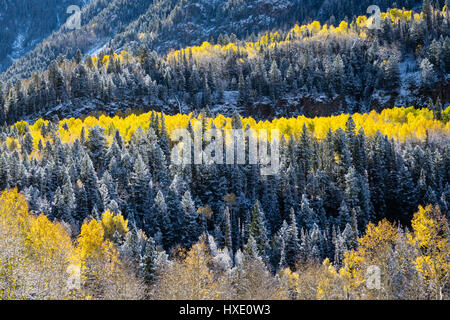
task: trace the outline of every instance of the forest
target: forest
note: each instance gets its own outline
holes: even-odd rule
[[[34,71],[30,79],[12,82],[7,72],[3,73],[7,80],[0,81],[0,122],[9,124],[26,119],[75,117],[100,111],[113,115],[119,110],[133,109],[156,110],[169,114],[186,113],[208,107],[212,110],[229,116],[236,110],[243,115],[264,119],[284,116],[289,117],[303,114],[312,117],[346,113],[365,112],[403,105],[429,108],[429,99],[435,101],[438,97],[446,104],[449,100],[448,75],[450,71],[450,11],[447,6],[439,10],[429,6],[419,13],[394,8],[381,14],[381,30],[368,29],[366,16],[359,16],[348,22],[344,20],[334,26],[316,21],[300,26],[295,26],[286,32],[270,32],[241,41],[235,36],[219,35],[215,42],[171,52],[162,56],[144,44],[135,51],[103,49],[96,56],[84,55],[79,49],[71,59],[61,54],[53,60],[45,72]],[[145,39],[150,34],[142,33],[139,37]]]
[[[153,112],[112,118],[108,116],[64,119],[57,122],[40,119],[31,125],[23,121],[4,128],[1,134],[0,187],[6,190],[1,197],[0,270],[2,282],[0,292],[3,298],[176,299],[448,299],[449,254],[448,227],[450,191],[449,106],[444,111],[437,101],[432,110],[409,108],[386,109],[379,113],[345,115],[310,119],[303,116],[262,121],[240,117],[236,112],[230,119],[218,114],[215,118],[207,108],[197,114],[168,116]],[[213,127],[244,130],[278,127],[282,133],[280,173],[263,177],[257,165],[175,165],[170,161],[174,143],[169,136],[175,128],[185,128],[192,133]],[[383,290],[368,290],[365,285],[365,273],[371,265],[381,266],[383,276]],[[67,291],[67,270],[78,270],[79,287]]]
[[[48,20],[29,34],[19,28],[22,20],[31,19],[28,28],[42,18],[41,10],[27,0],[14,3],[5,0],[5,9],[0,9],[0,24],[8,14],[17,18],[0,31],[0,148],[0,300],[450,300],[450,12],[449,0],[404,0],[392,1],[202,0],[80,0],[82,28],[68,31],[59,11],[44,13]],[[250,153],[257,152],[277,159],[277,166],[267,174],[263,158],[252,163]],[[379,27],[373,25],[375,17],[365,10],[371,3],[380,6]],[[200,159],[199,163],[175,161],[181,155]],[[52,0],[47,5],[61,11],[64,6]],[[215,148],[209,156],[206,151],[213,143]],[[246,155],[239,162],[237,152]]]

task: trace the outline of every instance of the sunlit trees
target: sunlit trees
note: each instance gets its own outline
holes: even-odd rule
[[[0,298],[5,299],[47,299],[94,298],[98,299],[119,298],[139,298],[143,296],[141,283],[134,274],[130,273],[120,261],[113,243],[104,238],[105,234],[123,233],[128,231],[126,223],[120,215],[113,217],[110,211],[104,214],[100,223],[93,219],[81,227],[81,233],[76,244],[71,238],[70,226],[64,223],[53,223],[43,215],[35,216],[30,214],[25,198],[15,190],[4,191],[0,198]]]
[[[359,296],[369,295],[369,297],[378,298],[378,294],[388,298],[391,291],[390,287],[392,279],[389,268],[390,260],[394,244],[397,238],[397,228],[384,219],[376,226],[371,223],[368,224],[366,234],[358,240],[359,248],[355,251],[346,252],[344,260],[344,266],[340,273],[349,281],[346,287],[348,296],[354,295]],[[365,288],[368,275],[371,267],[380,268],[383,281],[380,288],[373,289],[373,291],[361,289],[361,287]]]
[[[215,274],[209,269],[208,265],[212,262],[212,258],[208,251],[206,243],[203,241],[193,245],[191,249],[186,253],[182,251],[178,253],[178,258],[169,265],[161,274],[158,282],[155,286],[151,296],[157,299],[177,300],[182,299],[191,300],[189,299],[200,300],[223,299],[228,298],[230,293],[226,289],[226,279],[221,277],[217,278]]]
[[[284,295],[280,288],[279,284],[276,278],[274,278],[267,268],[262,258],[259,254],[258,246],[254,238],[250,236],[243,252],[238,251],[237,256],[236,266],[233,270],[233,281],[237,296],[239,299],[248,300],[254,299],[267,300],[267,299],[274,300],[283,299]]]
[[[156,299],[426,299],[448,299],[450,252],[448,238],[448,222],[438,206],[419,207],[411,223],[412,231],[406,231],[384,219],[376,225],[369,223],[364,235],[359,238],[357,248],[345,252],[341,269],[327,258],[323,261],[309,260],[290,268],[282,268],[274,275],[259,254],[258,244],[251,234],[243,252],[238,249],[233,260],[228,248],[218,248],[212,235],[205,235],[189,249],[177,248],[170,259],[155,243],[151,237],[147,238],[141,231],[129,231],[127,222],[120,213],[104,212],[99,220],[92,219],[82,224],[80,233],[75,241],[70,236],[70,227],[67,223],[51,222],[45,215],[31,215],[24,196],[14,189],[1,193],[0,202],[0,298],[5,299],[140,299],[145,297]],[[290,227],[285,223],[279,235],[286,244],[282,251],[292,259],[297,231],[293,212]],[[312,242],[315,238],[313,229],[309,237]]]
[[[430,205],[426,207],[419,206],[419,211],[415,213],[412,222],[412,233],[408,234],[408,240],[414,247],[416,251],[416,257],[414,261],[416,268],[420,273],[428,285],[427,288],[434,299],[443,299],[444,291],[448,288],[450,275],[450,256],[449,233],[449,226],[446,218],[441,212],[438,206],[434,207]]]
[[[67,282],[68,276],[66,270],[69,264],[69,260],[74,252],[74,248],[68,234],[63,225],[51,223],[45,216],[34,217],[29,214],[25,198],[15,190],[3,192],[0,198],[0,295],[1,299],[61,299],[67,295]]]

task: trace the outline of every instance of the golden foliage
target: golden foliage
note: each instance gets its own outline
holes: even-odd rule
[[[25,197],[15,189],[3,192],[0,197],[0,299],[28,299],[32,296],[36,299],[66,299],[71,298],[86,299],[107,297],[114,298],[140,297],[139,288],[139,283],[120,261],[117,250],[111,241],[104,237],[116,231],[123,235],[128,232],[127,221],[120,215],[112,216],[111,212],[105,212],[102,217],[102,221],[92,220],[81,227],[81,233],[77,242],[73,242],[66,226],[60,223],[51,222],[45,215],[36,216],[30,213]],[[81,269],[80,280],[80,288],[68,288],[69,277],[77,275],[77,268]],[[125,283],[125,279],[130,282]]]
[[[421,273],[425,280],[429,281],[434,288],[436,299],[442,299],[444,286],[446,285],[450,277],[450,256],[449,229],[446,217],[440,212],[440,208],[429,205],[426,207],[419,206],[419,211],[415,213],[412,222],[413,233],[408,234],[408,241],[416,247],[417,256],[414,261],[417,270]]]
[[[125,220],[123,216],[119,214],[114,215],[109,209],[102,214],[101,221],[101,225],[104,232],[104,237],[109,240],[112,241],[115,233],[117,232],[119,236],[124,237],[129,232],[128,225],[128,220]]]
[[[447,138],[450,134],[450,123],[434,119],[433,112],[427,109],[416,109],[412,107],[398,107],[390,109],[386,109],[378,113],[374,111],[364,114],[355,113],[352,116],[358,130],[361,126],[367,136],[374,136],[378,130],[384,135],[400,141],[411,140],[424,140],[429,135],[435,135]],[[115,116],[111,117],[103,115],[97,118],[88,115],[84,120],[72,118],[60,120],[57,133],[63,143],[72,143],[79,139],[83,128],[87,131],[97,125],[105,129],[108,143],[111,143],[117,128],[125,141],[129,141],[136,130],[140,127],[144,130],[148,129],[151,112],[138,115],[134,114],[124,117]],[[334,131],[340,128],[344,128],[349,117],[348,113],[334,116],[310,118],[300,116],[287,119],[283,117],[270,120],[256,122],[254,118],[241,118],[244,128],[248,126],[257,132],[261,129],[269,131],[277,128],[287,141],[291,135],[299,137],[305,124],[316,138],[321,139],[325,138],[329,130]],[[195,130],[202,126],[201,115],[197,118],[192,118],[192,114],[178,114],[171,116],[165,115],[165,122],[169,137],[174,130],[186,128],[189,122]],[[42,137],[40,129],[44,123],[48,126],[48,121],[39,119],[33,125],[29,126],[30,132],[34,140],[35,156],[39,154],[37,147],[40,139],[44,145],[47,141],[53,142],[52,137]],[[213,123],[217,129],[232,129],[231,118],[219,114],[216,118],[208,118],[206,128],[211,129]],[[21,147],[16,139],[8,138],[7,143],[10,151]],[[443,119],[450,119],[450,106],[443,111]],[[64,124],[68,125],[68,131],[63,128]],[[156,114],[160,117],[164,116],[160,113]]]

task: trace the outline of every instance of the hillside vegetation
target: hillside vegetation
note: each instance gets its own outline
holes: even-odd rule
[[[77,117],[101,110],[111,114],[127,108],[154,109],[170,114],[186,113],[208,107],[213,111],[230,115],[237,109],[241,115],[251,115],[258,119],[304,114],[308,116],[327,116],[332,114],[362,112],[403,105],[428,106],[439,97],[445,107],[449,104],[448,76],[450,68],[449,11],[447,7],[438,10],[429,5],[422,13],[394,9],[382,14],[381,31],[367,28],[367,17],[361,16],[350,22],[342,21],[336,26],[314,22],[301,26],[296,26],[286,33],[269,33],[250,41],[241,41],[228,37],[219,37],[216,43],[205,43],[198,47],[190,47],[161,56],[143,44],[136,53],[109,49],[91,57],[83,57],[81,51],[71,60],[61,56],[52,62],[48,70],[43,73],[36,72],[31,79],[17,83],[8,82],[0,87],[0,122],[11,124],[19,120],[68,116]],[[143,39],[150,34],[142,33]]]
[[[397,298],[440,299],[448,297],[448,223],[450,192],[449,107],[443,111],[439,101],[431,109],[397,108],[363,114],[343,115],[313,119],[302,116],[258,122],[251,118],[214,116],[207,109],[197,114],[167,116],[156,112],[110,117],[106,116],[64,119],[56,122],[40,119],[32,125],[22,121],[4,128],[0,136],[0,189],[7,189],[0,199],[0,254],[1,294],[3,298],[94,298],[231,299],[237,298],[286,299],[335,299]],[[280,169],[268,176],[260,172],[262,164],[178,164],[171,161],[175,143],[171,138],[173,130],[184,128],[192,134],[212,128],[241,130],[280,129]],[[382,291],[366,291],[364,273],[373,264],[379,265],[385,275]],[[67,292],[65,284],[68,266],[79,273],[81,286]],[[244,148],[247,154],[250,146],[247,142]]]
[[[78,237],[72,237],[64,223],[52,222],[42,215],[36,216],[30,214],[25,198],[14,190],[3,192],[0,198],[0,299],[209,299],[414,299],[448,299],[449,248],[447,220],[440,212],[438,207],[420,207],[412,221],[412,231],[405,231],[383,219],[378,225],[369,224],[365,233],[358,240],[358,249],[345,251],[341,269],[326,259],[322,262],[314,260],[299,264],[297,271],[285,268],[280,269],[276,277],[270,273],[258,252],[257,244],[252,236],[242,252],[238,251],[234,258],[227,249],[218,249],[212,237],[205,236],[189,250],[180,249],[174,252],[173,260],[168,260],[167,255],[139,230],[136,235],[128,229],[128,222],[119,214],[114,216],[108,210],[98,219],[85,220]],[[365,285],[365,275],[376,264],[385,275],[380,285],[382,290]],[[292,227],[286,231],[292,233]]]

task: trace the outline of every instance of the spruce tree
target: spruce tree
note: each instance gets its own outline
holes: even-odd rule
[[[256,242],[259,254],[263,259],[267,260],[267,258],[269,247],[267,235],[267,231],[265,225],[266,222],[264,213],[261,211],[259,202],[257,200],[251,213],[251,222],[249,232],[249,234]]]

